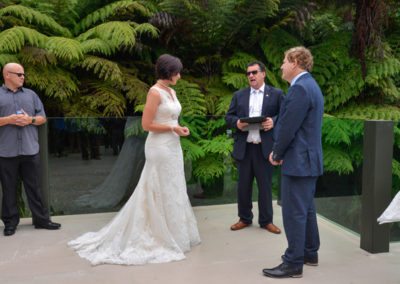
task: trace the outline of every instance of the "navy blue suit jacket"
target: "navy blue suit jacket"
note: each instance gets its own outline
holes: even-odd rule
[[[237,128],[237,120],[241,118],[249,116],[249,108],[250,92],[251,88],[247,87],[236,92],[234,94],[228,111],[226,117],[227,126],[237,130],[233,133],[234,145],[232,155],[236,160],[242,160],[245,156],[248,131],[242,131]],[[283,97],[283,92],[282,90],[265,85],[263,102],[261,116],[270,117],[274,120],[274,127],[276,124],[279,111]],[[273,129],[269,131],[260,130],[261,141],[262,145],[262,151],[265,158],[267,159],[272,149],[273,141]]]
[[[275,130],[276,140],[273,147],[273,160],[283,160],[282,169],[282,174],[294,176],[318,176],[323,174],[323,159],[321,137],[322,120],[324,109],[323,95],[318,85],[310,73],[306,73],[298,78],[294,85],[290,87],[281,108],[279,120]]]

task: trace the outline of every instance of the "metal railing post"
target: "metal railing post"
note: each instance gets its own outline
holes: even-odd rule
[[[393,133],[394,122],[390,121],[365,121],[364,126],[363,165],[361,209],[360,247],[365,250],[371,253],[389,252],[390,234],[390,229],[389,224],[379,225],[377,219],[386,208],[390,202],[392,182],[392,163],[394,134]]]
[[[49,181],[48,176],[49,178],[48,171],[48,124],[46,121],[46,123],[38,127],[39,143],[40,150],[41,172],[41,187],[43,202],[45,206],[49,209],[50,203]]]

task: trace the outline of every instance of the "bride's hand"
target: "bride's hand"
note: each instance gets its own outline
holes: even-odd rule
[[[186,136],[190,135],[190,130],[186,127],[179,126],[175,126],[173,129],[175,133],[179,135],[180,136]]]

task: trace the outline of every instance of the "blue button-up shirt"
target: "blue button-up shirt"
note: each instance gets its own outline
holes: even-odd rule
[[[31,124],[23,127],[9,124],[8,125],[0,126],[0,157],[16,157],[22,155],[34,155],[39,152],[38,133],[37,126]],[[14,92],[10,90],[4,85],[0,89],[0,117],[4,117],[24,111],[30,116],[41,116],[46,117],[43,105],[37,94],[32,90],[25,88],[21,88]]]

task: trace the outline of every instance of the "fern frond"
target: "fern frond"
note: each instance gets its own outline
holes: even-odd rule
[[[216,115],[225,115],[227,112],[229,108],[230,103],[232,99],[232,94],[228,94],[230,95],[225,95],[219,98],[219,102],[218,100]]]
[[[367,120],[365,119],[380,120],[387,120],[400,121],[400,108],[395,106],[387,105],[383,105],[369,104],[363,103],[365,104],[350,104],[343,108],[338,111],[334,112],[334,115],[340,118],[356,119]]]
[[[123,47],[131,47],[135,45],[136,41],[136,32],[130,23],[127,22],[111,21],[106,23],[101,24],[93,28],[78,36],[76,39],[81,42],[90,39],[95,38],[99,38],[107,42],[112,46],[120,48]]]
[[[104,116],[111,116],[122,117],[126,108],[126,100],[120,92],[112,84],[94,82],[87,85],[88,90],[83,91],[88,94],[80,98],[83,103],[87,105],[88,108],[93,109],[97,109],[101,110]]]
[[[84,54],[97,54],[102,55],[109,56],[115,53],[116,49],[116,47],[115,46],[111,46],[108,42],[99,38],[95,38],[93,39],[89,39],[82,42],[81,43],[81,49]]]
[[[398,178],[400,178],[400,162],[394,159],[392,159],[392,175]]]
[[[15,55],[11,54],[0,54],[0,69],[2,69],[2,67],[6,64],[10,62],[18,62],[18,58]]]
[[[74,62],[82,60],[83,56],[83,54],[81,46],[79,42],[73,39],[71,39],[63,37],[50,37],[46,45],[47,48],[50,52],[54,53],[56,57],[65,61],[73,63]]]
[[[227,70],[238,70],[243,72],[244,74],[247,68],[247,65],[251,62],[256,60],[256,58],[252,55],[242,52],[235,52],[229,60],[226,65],[229,69]]]
[[[32,29],[24,27],[14,27],[0,32],[0,53],[18,53],[25,45],[29,45],[39,47],[43,47],[46,41],[48,40],[46,36]]]
[[[152,38],[157,38],[159,34],[159,30],[156,27],[149,23],[145,23],[139,24],[132,23],[137,34],[141,35],[143,34],[147,34]]]
[[[352,160],[348,153],[340,149],[325,145],[323,149],[324,157],[324,170],[328,172],[336,172],[340,174],[348,174],[354,171],[354,168],[352,164]]]
[[[219,135],[210,140],[204,140],[200,141],[200,144],[203,149],[206,153],[219,154],[220,154],[227,157],[229,156],[233,149],[233,140],[229,138],[225,135]]]
[[[248,85],[248,81],[245,75],[246,74],[240,73],[226,72],[225,74],[224,72],[223,79],[222,77],[223,82],[229,86],[233,87],[235,89],[240,89],[245,87]]]
[[[146,133],[142,127],[142,123],[141,125],[142,120],[140,116],[137,116],[133,117],[129,117],[130,121],[130,123],[128,127],[125,127],[124,134],[125,137],[135,136],[142,135]],[[126,126],[128,125],[127,123]]]
[[[343,143],[347,145],[351,145],[351,137],[352,129],[350,124],[346,120],[334,118],[324,118],[323,121],[322,134],[324,143],[335,145]]]
[[[52,53],[43,48],[34,47],[28,46],[24,46],[20,52],[19,56],[24,66],[33,65],[39,65],[44,66],[51,65],[55,65],[57,64],[57,60],[56,56]]]
[[[313,46],[312,50],[314,58],[314,63],[313,74],[324,93],[325,99],[325,112],[331,112],[341,107],[356,97],[359,96],[364,87],[365,83],[362,77],[360,65],[355,59],[349,56],[348,47],[351,42],[351,34],[348,32],[340,32],[327,39],[321,44]]]
[[[198,160],[193,164],[195,164],[193,172],[194,176],[200,179],[204,182],[206,183],[211,181],[211,180],[221,176],[225,173],[226,167],[226,165],[223,160],[214,155],[208,155],[204,158],[202,158]]]
[[[150,17],[151,13],[143,4],[138,1],[124,0],[125,1],[120,1],[112,3],[101,8],[92,13],[87,16],[76,26],[75,30],[75,34],[79,34],[82,31],[86,30],[92,26],[97,23],[106,21],[110,17],[115,15],[121,9],[128,9],[128,8],[136,10],[144,16]]]
[[[286,31],[277,27],[273,29],[268,33],[266,33],[260,44],[265,56],[266,60],[272,64],[276,70],[281,66],[283,59],[285,51],[293,46],[297,46],[301,45],[298,39]]]
[[[181,144],[185,159],[185,160],[194,161],[199,159],[205,156],[205,153],[201,146],[196,143],[194,143],[188,139],[181,139]]]
[[[94,56],[86,56],[83,61],[77,65],[88,71],[90,70],[100,78],[104,80],[109,80],[119,85],[123,84],[122,83],[122,73],[117,63],[106,59]]]
[[[206,115],[206,110],[204,94],[200,90],[198,84],[191,83],[185,80],[181,79],[174,88],[175,89],[180,102],[182,106],[182,115],[188,116],[201,115]]]
[[[30,86],[34,87],[35,89],[39,90],[47,96],[57,98],[63,100],[74,95],[78,93],[79,91],[77,84],[77,80],[71,73],[64,70],[56,67],[44,66],[38,66],[34,67],[28,66],[25,68],[28,76],[26,78],[26,83]]]
[[[1,18],[7,15],[11,15],[20,18],[28,24],[32,25],[37,25],[41,26],[45,30],[49,29],[51,33],[52,32],[59,35],[67,37],[71,37],[71,34],[69,30],[65,28],[60,25],[52,18],[31,8],[26,7],[21,5],[11,5],[0,9],[0,18]]]

